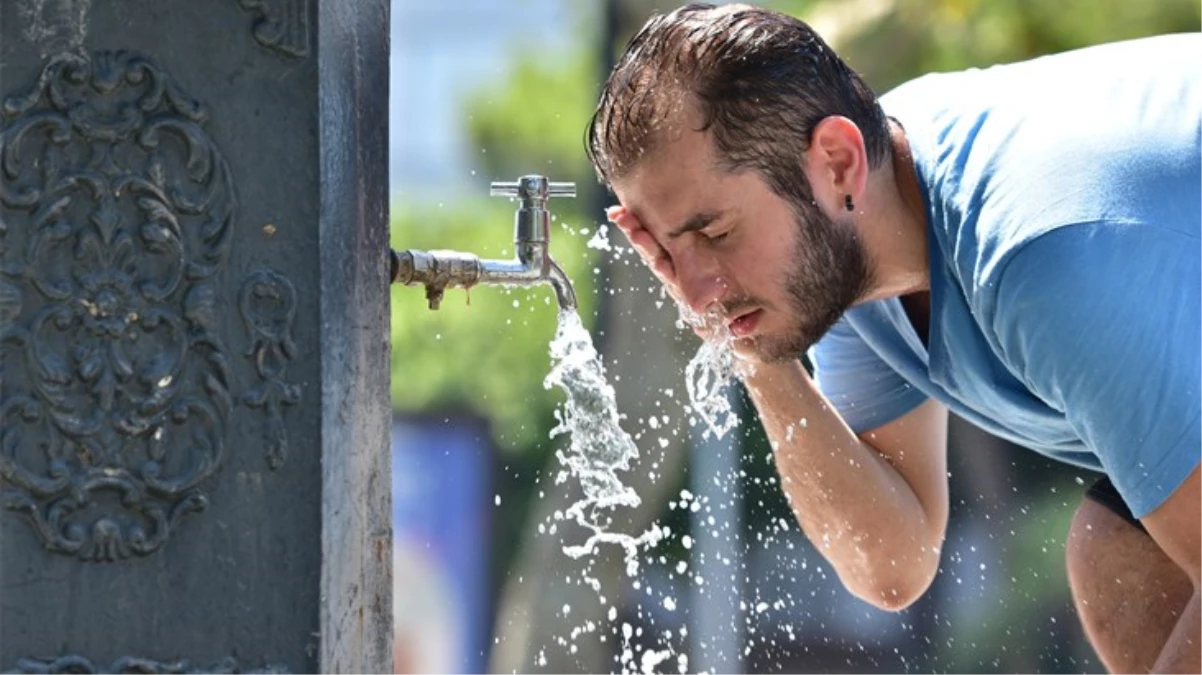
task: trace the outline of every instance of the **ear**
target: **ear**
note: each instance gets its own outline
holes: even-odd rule
[[[854,203],[862,203],[868,176],[868,163],[863,137],[857,125],[847,118],[840,116],[828,116],[817,124],[811,136],[811,144],[807,154],[809,177],[815,199],[831,213],[845,211],[845,199],[849,195]]]

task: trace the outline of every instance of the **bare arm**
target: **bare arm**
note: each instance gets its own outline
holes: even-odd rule
[[[946,408],[929,401],[901,418],[857,437],[827,402],[797,360],[783,364],[759,364],[744,380],[775,450],[775,455],[784,490],[805,533],[828,559],[849,591],[877,607],[894,610],[908,606],[926,590],[935,574],[948,516],[948,491],[946,471]],[[611,207],[607,216],[623,231],[636,251],[673,295],[681,298],[672,258],[645,228],[624,207]]]
[[[801,528],[834,568],[850,593],[882,609],[895,610],[909,606],[928,588],[936,572],[948,517],[948,491],[946,471],[946,408],[930,400],[905,416],[857,437],[828,403],[798,361],[775,365],[760,365],[744,380],[772,444],[783,487]]]

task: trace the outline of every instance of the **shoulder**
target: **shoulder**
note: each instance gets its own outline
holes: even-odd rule
[[[1063,226],[1037,236],[1010,251],[988,283],[990,325],[1009,362],[1022,369],[1041,368],[1043,359],[1064,355],[1079,364],[1093,352],[1119,366],[1124,351],[1140,340],[1162,341],[1192,325],[1195,343],[1197,335],[1202,257],[1198,234],[1129,221],[1096,221]],[[1181,343],[1188,344],[1189,335],[1181,335]]]
[[[1049,229],[996,252],[997,260],[993,271],[986,279],[986,285],[995,290],[999,299],[1019,294],[1045,305],[1068,302],[1066,295],[1073,296],[1072,302],[1112,299],[1116,294],[1153,296],[1157,290],[1174,289],[1185,290],[1186,275],[1199,267],[1201,237],[1198,231],[1131,220],[1097,220],[1068,224]]]

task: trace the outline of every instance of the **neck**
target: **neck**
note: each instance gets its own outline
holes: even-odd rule
[[[873,271],[873,285],[861,302],[906,295],[928,290],[930,281],[925,206],[920,190],[909,144],[901,127],[890,121],[894,160],[871,173],[864,206],[857,209],[856,223],[866,247]]]

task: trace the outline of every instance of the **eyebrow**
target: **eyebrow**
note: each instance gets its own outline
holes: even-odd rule
[[[725,213],[721,211],[708,211],[693,215],[680,226],[666,234],[667,238],[673,240],[688,233],[700,231],[719,218]]]

